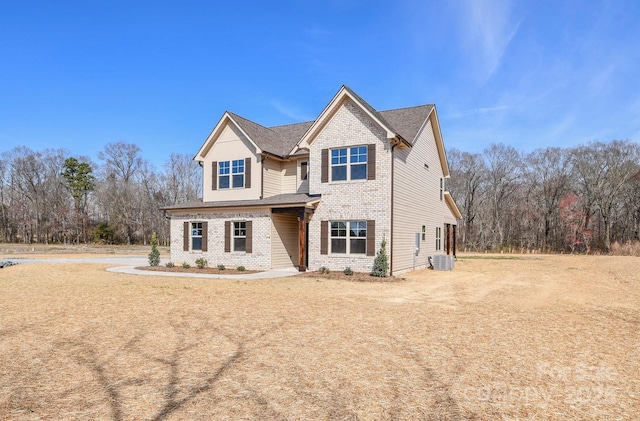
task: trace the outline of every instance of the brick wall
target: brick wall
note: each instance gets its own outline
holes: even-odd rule
[[[341,271],[348,267],[355,271],[371,272],[375,256],[335,254],[320,255],[320,228],[322,220],[376,220],[376,253],[379,248],[384,235],[387,240],[387,252],[389,249],[390,235],[390,227],[391,149],[385,133],[376,123],[348,99],[312,142],[310,154],[310,172],[309,189],[311,194],[322,194],[322,199],[309,224],[309,259],[308,266],[310,270],[316,270],[323,265],[335,271]],[[361,180],[321,183],[321,149],[372,144],[376,144],[376,180]]]
[[[196,259],[205,258],[208,262],[209,266],[214,267],[221,263],[230,269],[241,265],[250,270],[259,269],[269,269],[271,265],[270,251],[271,247],[271,222],[269,209],[260,211],[240,212],[227,212],[200,214],[171,215],[171,260],[176,266],[186,262],[194,266]],[[251,220],[253,225],[253,253],[237,252],[224,253],[224,229],[225,221],[244,221]],[[208,252],[196,251],[183,251],[183,222],[204,222],[208,222]]]

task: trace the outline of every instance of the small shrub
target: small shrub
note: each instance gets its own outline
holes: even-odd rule
[[[185,262],[182,263],[182,268],[188,269],[192,266],[189,263]]]
[[[319,268],[318,271],[319,272],[322,274],[328,274],[330,273],[330,269],[327,267],[323,266]]]
[[[221,271],[226,269],[224,264],[218,264],[217,267],[218,270],[222,270]]]
[[[380,249],[377,254],[374,261],[373,269],[371,275],[378,277],[388,277],[389,265],[388,258],[386,252],[386,239],[383,238]]]
[[[353,271],[352,270],[350,267],[346,267],[343,272],[344,274],[348,276],[352,276],[353,275]]]
[[[157,249],[158,243],[157,236],[155,232],[152,233],[151,242],[151,250],[148,256],[149,265],[152,266],[158,266],[160,262],[160,254],[158,248]]]
[[[245,267],[241,265],[242,266],[238,266],[236,269],[237,271],[241,271],[241,272],[246,270],[246,268]]]
[[[208,265],[208,264],[207,260],[203,258],[200,258],[195,260],[196,265],[199,269],[203,269],[207,267]]]
[[[168,262],[164,265],[168,268],[172,268],[175,267],[175,264],[172,262]]]

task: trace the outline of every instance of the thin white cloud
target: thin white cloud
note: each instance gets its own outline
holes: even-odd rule
[[[474,115],[494,113],[508,110],[513,107],[506,105],[500,105],[502,106],[485,107],[481,107],[465,110],[455,113],[446,115],[446,118],[459,118],[466,117]]]
[[[297,121],[309,121],[314,119],[308,116],[296,109],[292,107],[283,104],[278,101],[273,100],[271,104],[277,111],[287,117]]]
[[[500,66],[507,48],[518,31],[521,21],[513,22],[512,17],[512,2],[508,0],[468,0],[462,3],[462,25],[463,41],[467,49],[476,62],[481,78],[485,80],[491,77]]]

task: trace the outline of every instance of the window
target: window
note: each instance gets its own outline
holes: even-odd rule
[[[424,225],[422,225],[422,241],[425,241],[426,239],[426,226]]]
[[[366,179],[367,175],[367,146],[351,147],[350,150],[350,171],[351,175],[350,179],[354,180],[357,179]]]
[[[239,188],[245,188],[245,162],[244,158],[239,160],[227,161],[222,161],[218,162],[218,189]]]
[[[308,179],[308,163],[307,161],[303,161],[300,165],[301,171],[300,180],[302,180],[303,181]]]
[[[233,251],[246,251],[246,241],[247,237],[246,228],[246,222],[243,221],[233,222]]]
[[[444,200],[443,199],[444,185],[444,179],[442,178],[440,178],[440,201]]]
[[[331,149],[331,180],[335,181],[367,179],[367,146],[356,146],[358,147]]]
[[[244,188],[245,159],[243,159],[239,160],[232,160],[232,174],[233,182],[232,184],[233,188]]]
[[[367,232],[367,221],[333,221],[331,224],[331,231],[330,235],[331,239],[331,253],[342,254],[366,254]]]
[[[218,163],[218,176],[219,184],[218,189],[225,189],[230,187],[229,172],[230,174],[230,161],[222,161]]]
[[[442,229],[441,227],[437,227],[436,230],[436,241],[435,246],[436,250],[441,250],[442,248]]]
[[[191,234],[192,250],[202,250],[202,242],[203,226],[203,222],[192,222],[191,225]]]
[[[331,177],[332,181],[338,181],[347,179],[347,151],[346,147],[341,149],[335,149],[331,150]]]

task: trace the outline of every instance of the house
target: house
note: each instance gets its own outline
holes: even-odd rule
[[[425,105],[379,112],[344,85],[314,121],[268,128],[230,112],[225,112],[194,158],[201,165],[203,173],[203,200],[163,208],[171,218],[171,259],[175,262],[191,262],[204,257],[211,265],[222,264],[228,267],[244,266],[249,269],[296,267],[301,271],[323,267],[341,271],[348,267],[355,271],[370,272],[377,252],[386,238],[391,274],[398,274],[416,268],[426,268],[430,256],[456,253],[456,224],[461,215],[445,186],[449,171],[435,105]]]

